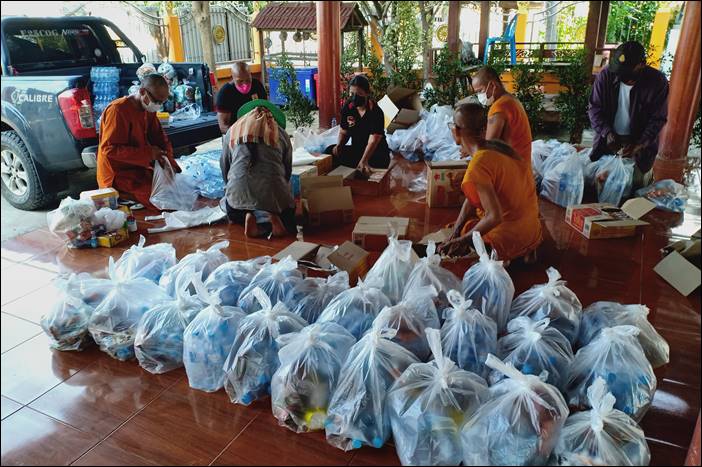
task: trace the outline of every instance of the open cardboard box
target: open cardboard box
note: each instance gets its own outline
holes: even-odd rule
[[[450,160],[448,161],[436,161],[438,162],[427,161],[427,188],[426,197],[428,208],[445,207],[458,207],[463,204],[465,197],[461,189],[461,184],[468,165],[468,160]]]
[[[385,127],[388,133],[393,133],[396,129],[407,128],[419,121],[421,112],[423,108],[419,94],[417,90],[400,87],[393,87],[388,89],[387,93],[378,103],[384,113],[385,119]]]
[[[339,166],[328,174],[330,176],[341,176],[343,179],[343,185],[351,187],[353,195],[382,196],[390,193],[390,174],[392,166],[387,169],[371,169],[371,174],[366,179],[357,169],[344,166]]]
[[[391,227],[397,235],[399,239],[406,239],[409,231],[410,218],[394,217],[381,217],[363,216],[358,219],[352,234],[353,242],[366,250],[373,251],[381,251],[387,247],[388,243],[387,239],[390,234]]]
[[[291,187],[294,199],[300,197],[301,191],[301,178],[313,176],[318,176],[318,167],[314,165],[304,165],[300,166],[292,167],[291,182]]]
[[[698,288],[702,282],[702,272],[700,265],[702,254],[702,249],[700,235],[700,230],[691,235],[689,239],[676,241],[661,250],[664,257],[653,269],[658,274],[679,292],[684,296],[688,296]]]
[[[598,203],[569,206],[566,211],[566,223],[589,239],[619,238],[633,236],[637,227],[649,224],[639,219],[655,208],[655,204],[644,198],[634,198],[625,202],[621,208],[610,204]]]
[[[312,226],[329,225],[336,225],[353,222],[354,212],[354,207],[351,188],[343,186],[343,178],[339,176],[312,176],[301,178],[301,201],[303,212],[308,224]]]
[[[350,286],[355,286],[359,278],[364,276],[369,268],[369,253],[351,242],[347,241],[337,247],[326,246],[315,243],[300,241],[295,241],[275,255],[274,259],[279,261],[290,256],[298,262],[298,267],[309,277],[327,277],[341,271],[346,271],[349,275]]]

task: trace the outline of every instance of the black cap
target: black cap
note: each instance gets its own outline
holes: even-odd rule
[[[618,75],[623,72],[625,73],[630,72],[638,65],[645,62],[646,54],[644,47],[639,43],[635,41],[631,41],[621,44],[612,54],[609,63],[609,70]]]

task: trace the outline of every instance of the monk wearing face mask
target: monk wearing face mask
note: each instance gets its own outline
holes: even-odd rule
[[[121,198],[134,201],[149,206],[154,164],[169,162],[176,172],[181,171],[173,156],[173,151],[156,115],[169,96],[169,88],[165,79],[159,74],[151,74],[144,77],[138,94],[115,99],[105,110],[101,117],[100,136],[97,160],[97,181],[100,188],[114,188],[119,192]]]
[[[228,129],[236,122],[239,109],[245,104],[251,101],[259,99],[267,99],[267,95],[264,87],[257,79],[252,78],[247,64],[243,62],[235,62],[232,66],[232,78],[231,82],[224,85],[217,94],[216,103],[216,108],[220,130],[223,135],[227,133]]]

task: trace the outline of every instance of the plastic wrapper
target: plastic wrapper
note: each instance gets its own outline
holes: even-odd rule
[[[614,302],[599,301],[592,304],[583,311],[577,345],[582,347],[592,342],[603,328],[625,325],[635,326],[639,329],[638,340],[646,356],[654,369],[669,363],[669,346],[667,342],[656,330],[648,320],[649,309],[644,305],[625,305]]]
[[[399,135],[400,140],[398,150],[405,159],[412,161],[420,160],[419,158],[422,153],[423,143],[423,139],[425,136],[427,120],[421,120]],[[398,130],[395,132],[402,131],[403,130]]]
[[[670,179],[665,179],[657,182],[652,185],[640,189],[636,191],[636,196],[640,197],[644,197],[655,203],[658,208],[673,212],[684,212],[687,198],[684,186]]]
[[[96,211],[94,203],[90,200],[75,200],[69,196],[61,201],[57,209],[48,213],[47,218],[48,226],[50,231],[55,234],[65,234],[77,228],[80,228],[82,223],[91,221],[92,217]]]
[[[157,72],[160,74],[170,82],[176,78],[177,74],[175,69],[171,63],[167,62],[162,62],[158,67]]]
[[[657,379],[637,339],[640,330],[636,326],[624,325],[602,329],[592,342],[578,351],[573,362],[567,386],[568,401],[571,406],[582,408],[588,407],[587,389],[599,377],[605,380],[609,390],[616,398],[615,408],[625,413],[637,421],[641,420],[650,406],[657,384]]]
[[[536,140],[532,141],[532,152],[531,150],[532,170],[539,184],[542,177],[543,179],[545,161],[550,157],[553,151],[561,145],[556,139],[546,140]]]
[[[114,261],[110,256],[108,266],[109,277],[113,284],[112,290],[108,293],[92,315],[89,326],[89,330],[93,338],[103,351],[116,359],[124,361],[135,358],[134,343],[137,325],[144,314],[154,306],[169,299],[168,295],[157,285],[145,278],[122,278],[116,271]]]
[[[175,87],[174,91],[174,95],[176,103],[183,105],[189,102],[194,102],[195,98],[195,88],[187,84],[183,83]]]
[[[199,299],[209,305],[199,312],[185,329],[183,339],[183,360],[190,387],[207,392],[215,392],[223,388],[226,375],[224,369],[225,360],[233,344],[239,324],[245,315],[239,308],[221,305],[217,296],[209,293],[204,287],[200,287],[200,280],[194,282]]]
[[[441,267],[441,256],[436,253],[436,245],[434,241],[429,241],[425,257],[416,262],[407,280],[403,294],[404,299],[415,290],[422,287],[433,286],[437,293],[434,303],[437,310],[442,310],[450,305],[446,294],[451,290],[460,290],[461,286],[461,281],[456,275],[447,269]]]
[[[92,218],[93,224],[101,224],[105,226],[107,232],[113,232],[125,226],[127,219],[127,214],[123,211],[119,210],[115,210],[105,207],[96,211]]]
[[[349,289],[349,279],[347,271],[342,271],[325,279],[319,278],[307,278],[297,284],[285,297],[284,301],[290,311],[300,316],[309,323],[315,323],[332,299],[333,299],[342,292]]]
[[[148,233],[160,233],[170,231],[185,229],[207,224],[208,225],[225,219],[228,215],[218,206],[213,206],[209,207],[203,207],[194,211],[181,211],[163,212],[157,216],[145,216],[144,221],[165,221],[165,225],[158,227],[151,227],[147,229]]]
[[[159,283],[170,296],[174,297],[176,293],[176,285],[180,279],[181,275],[185,274],[189,277],[198,276],[202,282],[206,281],[210,274],[221,265],[226,263],[230,260],[221,250],[229,247],[229,242],[226,240],[215,243],[206,250],[202,250],[198,249],[195,253],[191,253],[182,258],[176,265],[168,269],[160,279]],[[191,283],[190,290],[191,294],[196,292],[193,285]]]
[[[350,349],[356,341],[350,333],[335,323],[328,322],[312,324],[299,332],[286,334],[278,338],[280,366],[273,376],[271,384],[271,399],[272,411],[279,424],[299,433],[324,429],[329,401],[338,381],[340,371]]]
[[[117,273],[124,278],[145,278],[153,282],[158,284],[163,274],[170,268],[176,265],[177,261],[175,248],[170,243],[161,243],[145,246],[146,238],[141,234],[138,244],[131,246],[128,250],[124,252],[115,265]]]
[[[509,333],[498,340],[498,355],[506,363],[512,364],[515,368],[523,373],[539,376],[545,371],[547,372],[546,382],[564,392],[568,379],[570,368],[574,358],[573,352],[569,341],[556,329],[549,326],[549,318],[533,321],[526,317],[519,317],[509,322],[508,329]],[[490,381],[492,385],[505,377],[501,372],[495,371],[490,376]]]
[[[425,159],[438,160],[445,160],[443,155],[437,158],[437,153],[443,149],[445,154],[445,148],[450,148],[459,151],[460,147],[456,145],[448,125],[453,121],[453,107],[448,105],[442,106],[435,105],[431,109],[426,119],[425,134],[421,136],[424,143],[423,148]]]
[[[461,147],[452,140],[450,141],[443,141],[444,145],[434,152],[433,152],[428,159],[425,155],[425,160],[430,160],[436,162],[441,161],[454,160],[458,160],[462,158],[461,151],[460,152]]]
[[[62,292],[61,296],[48,313],[42,316],[40,323],[43,330],[50,339],[52,348],[64,351],[82,350],[89,345],[92,341],[88,328],[94,309],[83,301],[76,293],[79,289],[81,279],[73,273],[68,279],[57,281],[56,285]]]
[[[141,81],[142,81],[146,75],[158,73],[156,68],[153,64],[149,63],[143,63],[136,71],[136,75],[140,82]]]
[[[388,392],[386,404],[396,450],[402,465],[459,465],[463,459],[461,436],[461,427],[488,398],[488,387],[481,377],[461,369],[450,359],[442,353],[441,338],[438,330],[428,329],[426,335],[434,357],[431,363],[416,363],[409,366]]]
[[[634,161],[631,159],[625,159],[620,156],[603,156],[601,160],[607,159],[599,167],[595,175],[598,178],[606,176],[606,180],[602,183],[601,188],[598,192],[598,201],[601,203],[609,203],[618,206],[622,203],[623,199],[630,194],[632,185],[634,168]]]
[[[546,383],[537,376],[523,374],[510,365],[503,363],[493,355],[489,355],[486,364],[490,367],[505,374],[508,377],[490,388],[490,400],[476,411],[463,427],[462,434],[464,457],[464,465],[511,465],[515,466],[534,465],[545,465],[557,443],[563,426],[569,413],[567,404],[560,392],[553,386]]]
[[[195,187],[196,191],[199,195],[209,199],[221,199],[225,194],[225,185],[220,166],[220,159],[222,151],[218,149],[199,153],[186,157],[179,158],[179,165],[186,176]]]
[[[497,323],[498,333],[504,333],[509,318],[510,310],[515,291],[514,285],[510,276],[504,267],[502,261],[498,261],[497,251],[493,250],[489,256],[479,232],[474,232],[472,238],[474,247],[479,256],[479,261],[468,269],[464,275],[462,283],[462,288],[465,298],[471,300],[475,305],[482,306],[487,315]]]
[[[260,270],[252,280],[250,284],[242,291],[239,301],[239,305],[248,315],[262,309],[262,305],[253,292],[257,288],[261,288],[268,297],[273,305],[283,301],[285,298],[303,279],[301,272],[297,269],[297,263],[290,255],[281,261],[267,265]]]
[[[510,313],[510,320],[519,316],[526,316],[534,320],[540,320],[546,317],[550,317],[550,325],[560,331],[573,346],[578,336],[582,306],[576,295],[565,286],[566,282],[561,280],[560,274],[554,267],[549,267],[546,272],[549,280],[546,284],[535,285],[514,299]]]
[[[222,306],[237,306],[241,292],[249,285],[257,273],[271,261],[271,257],[266,256],[244,261],[230,261],[220,265],[209,275],[205,284],[208,291],[218,297]]]
[[[577,153],[573,153],[556,164],[545,172],[541,184],[541,196],[563,207],[581,204],[584,190],[584,178],[582,158]]]
[[[444,322],[441,328],[442,345],[446,356],[456,363],[458,367],[476,374],[486,379],[489,372],[484,363],[488,354],[497,352],[497,326],[492,318],[472,307],[472,301],[464,299],[460,292],[454,290],[449,292],[448,297],[452,306],[443,310]]]
[[[180,121],[195,120],[199,118],[202,111],[201,107],[198,104],[192,103],[183,106],[171,114],[172,121]],[[188,184],[183,183],[183,188],[192,186],[188,183]],[[183,207],[178,209],[184,209]]]
[[[224,365],[226,375],[224,387],[232,402],[247,405],[258,399],[270,394],[272,376],[279,367],[278,346],[276,339],[282,335],[301,331],[307,324],[304,319],[290,312],[282,301],[273,305],[270,299],[262,289],[256,287],[252,292],[253,296],[258,300],[261,306],[260,310],[247,316],[242,319],[233,344]]]
[[[340,130],[340,126],[337,125],[319,134],[309,132],[303,144],[304,149],[310,153],[322,153],[329,146],[337,144]]]
[[[390,423],[385,410],[386,395],[388,390],[409,366],[418,361],[414,354],[391,340],[395,334],[394,330],[374,327],[367,333],[352,347],[340,373],[339,382],[328,407],[328,416],[325,426],[327,440],[331,445],[346,451],[360,448],[364,445],[377,448],[381,448],[391,435]]]
[[[394,329],[396,333],[392,340],[415,354],[420,361],[425,361],[430,356],[431,352],[425,333],[428,328],[440,329],[440,324],[436,308],[434,304],[437,294],[434,286],[425,286],[416,288],[409,293],[405,299],[396,305],[384,308],[378,315],[374,321],[373,326],[379,328],[387,328]]]
[[[388,238],[388,246],[366,275],[366,282],[371,282],[380,285],[381,289],[393,304],[399,302],[402,298],[409,277],[413,270],[416,257],[413,253],[411,240],[398,240],[394,232]]]
[[[198,195],[194,187],[186,175],[175,172],[168,159],[163,158],[160,162],[155,163],[153,172],[152,189],[149,200],[157,210],[171,210],[176,211],[180,210],[189,211],[194,211],[198,199]]]

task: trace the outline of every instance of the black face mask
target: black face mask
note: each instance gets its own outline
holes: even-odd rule
[[[636,81],[640,72],[636,71],[630,70],[632,71],[626,71],[620,72],[618,76],[619,76],[620,81],[625,82]]]
[[[368,98],[367,96],[361,96],[357,94],[353,94],[352,101],[355,107],[363,107],[367,104]]]

